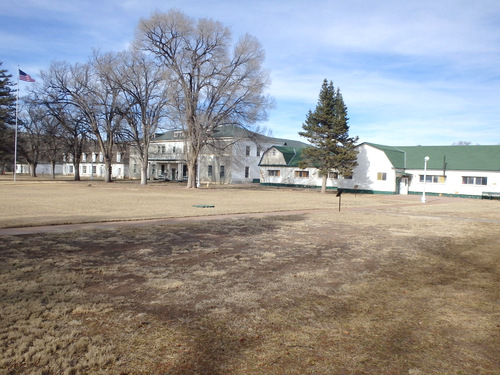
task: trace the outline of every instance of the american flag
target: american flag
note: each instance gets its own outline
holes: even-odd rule
[[[30,75],[27,74],[23,71],[19,69],[19,79],[23,81],[30,82],[35,82],[35,78],[34,80]]]

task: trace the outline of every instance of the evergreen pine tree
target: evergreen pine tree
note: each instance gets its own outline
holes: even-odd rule
[[[0,61],[0,173],[4,173],[6,164],[13,163],[14,149],[14,131],[13,127],[15,123],[16,98],[14,94],[16,92],[10,87],[15,85],[9,80],[12,76],[11,74],[7,74],[7,70],[1,68],[3,63]]]
[[[303,159],[299,164],[299,168],[317,167],[323,178],[321,193],[326,192],[326,184],[329,172],[334,171],[344,176],[352,174],[353,169],[357,164],[357,152],[354,147],[359,137],[350,137],[348,124],[347,109],[339,89],[335,90],[332,81],[328,82],[325,78],[319,96],[318,103],[314,112],[309,111],[306,116],[306,120],[303,126],[303,131],[298,134],[305,137],[312,146],[305,149],[302,153]]]

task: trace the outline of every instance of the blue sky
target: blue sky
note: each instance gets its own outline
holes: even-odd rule
[[[245,33],[258,37],[266,52],[265,67],[270,70],[272,79],[269,94],[275,99],[276,105],[266,125],[276,137],[297,139],[308,110],[314,110],[323,79],[332,80],[335,86],[340,88],[349,112],[350,135],[359,137],[361,142],[370,142],[392,145],[449,145],[460,140],[478,144],[500,144],[500,0],[383,0],[379,1],[365,0],[255,0],[251,1],[211,0],[154,1],[150,0],[28,0],[22,1],[4,0],[0,8],[0,62],[15,78],[17,66],[35,78],[54,61],[85,62],[94,48],[104,51],[122,51],[130,46],[140,17],[147,18],[155,10],[165,11],[176,8],[195,18],[207,17],[221,22],[232,30],[234,40]]]

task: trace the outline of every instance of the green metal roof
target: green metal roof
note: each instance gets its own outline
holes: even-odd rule
[[[226,125],[218,128],[214,131],[213,138],[248,138],[253,139],[257,142],[266,142],[285,145],[291,147],[299,148],[308,146],[305,142],[298,141],[280,138],[276,138],[253,132],[249,130],[236,126]],[[184,134],[180,137],[175,137],[174,134],[183,131],[181,130],[172,130],[159,135],[154,139],[155,141],[162,140],[184,140]]]
[[[489,171],[500,171],[500,145],[487,145],[433,146],[389,146],[370,143],[363,143],[380,150],[384,152],[392,164],[396,169],[423,169],[424,165],[424,159],[427,155],[429,159],[426,167],[431,170],[466,170]]]

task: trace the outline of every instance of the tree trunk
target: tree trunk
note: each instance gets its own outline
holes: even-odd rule
[[[188,179],[187,188],[197,188],[196,180],[197,171],[197,167],[198,157],[200,152],[200,148],[198,148],[197,144],[193,145],[192,141],[187,154]],[[183,173],[180,170],[179,173]],[[196,142],[199,140],[195,140]]]
[[[327,174],[323,174],[322,178],[322,182],[321,193],[326,193],[327,178],[328,176]]]
[[[37,163],[35,162],[33,163],[29,163],[29,165],[30,173],[31,177],[37,177],[36,172]]]
[[[75,161],[73,165],[74,167],[74,181],[79,181],[81,180],[80,176],[79,165],[80,165],[80,161],[79,159],[75,159]]]
[[[112,164],[110,159],[106,157],[105,162],[105,174],[104,178],[105,182],[112,182]]]
[[[148,169],[148,161],[147,157],[141,160],[141,185],[147,185]]]
[[[54,160],[51,161],[52,173],[52,179],[55,179],[55,175],[56,161]]]
[[[187,188],[196,188],[197,186],[196,182],[197,158],[190,158],[188,161],[188,177]]]

